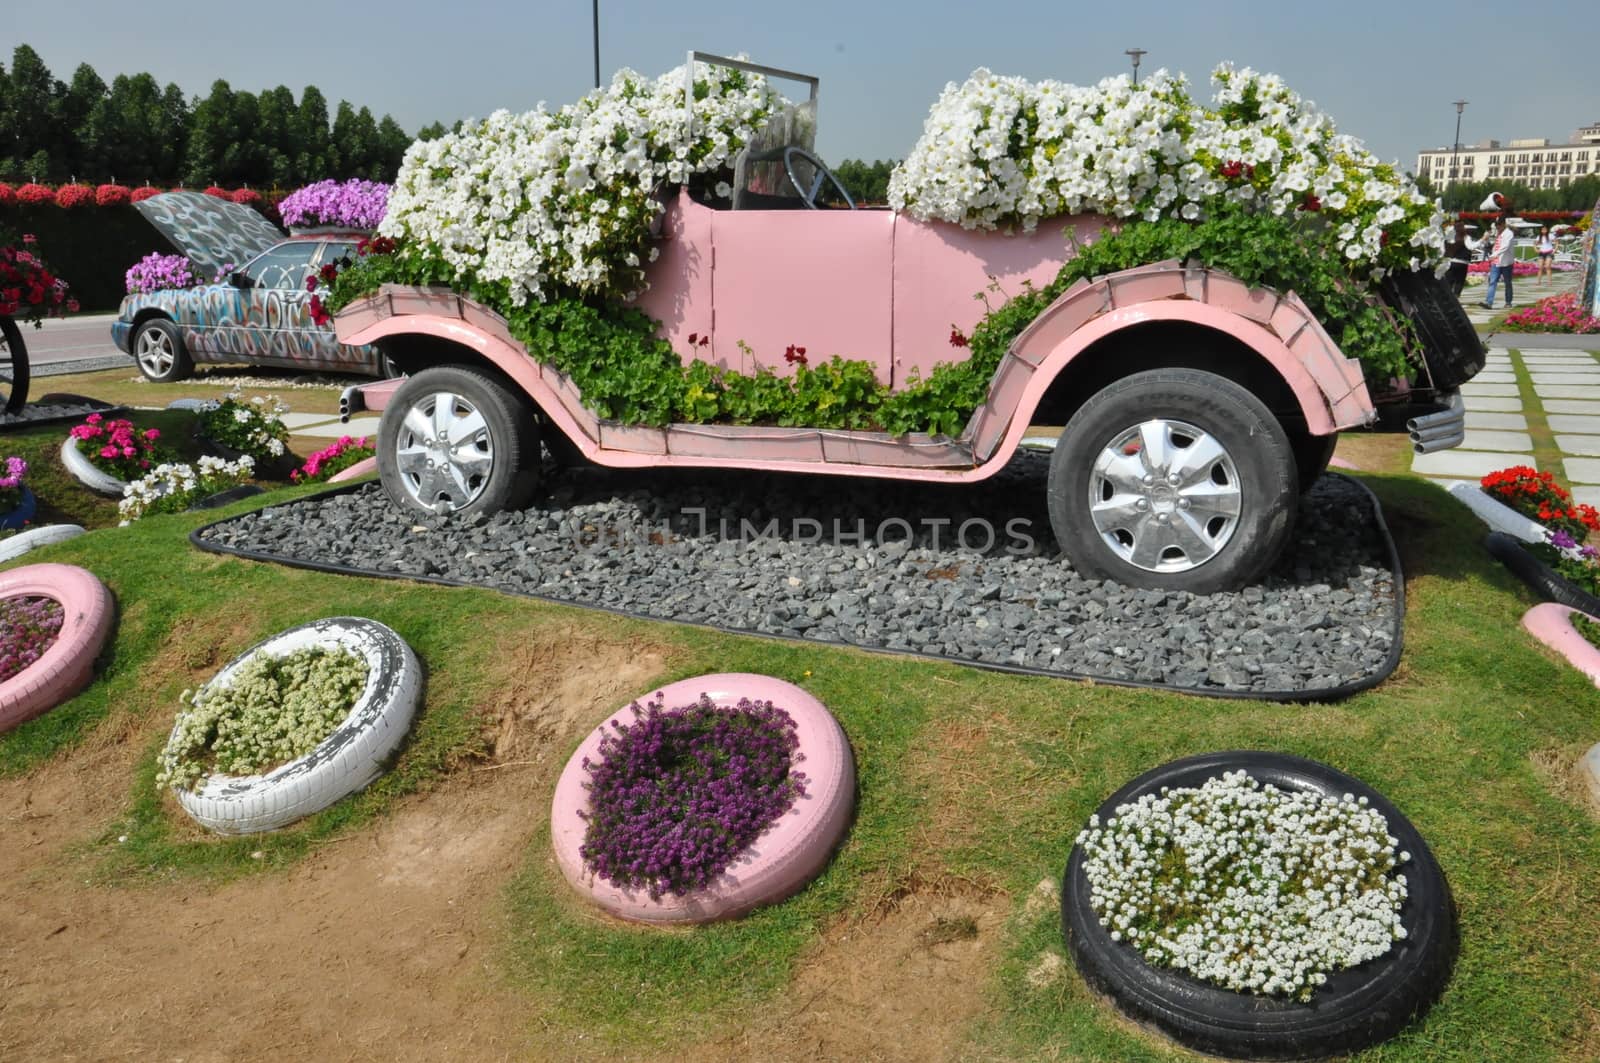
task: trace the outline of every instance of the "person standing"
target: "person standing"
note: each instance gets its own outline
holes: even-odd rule
[[[1555,248],[1549,225],[1541,226],[1537,240],[1537,248],[1539,259],[1539,279],[1547,279],[1552,276],[1553,268],[1553,255]]]
[[[1491,251],[1492,259],[1486,299],[1482,306],[1486,309],[1492,309],[1496,290],[1500,280],[1504,278],[1506,291],[1506,308],[1513,306],[1513,284],[1515,236],[1503,215],[1497,222],[1498,230],[1495,242]]]
[[[1453,296],[1459,299],[1465,284],[1472,253],[1467,243],[1467,236],[1464,224],[1457,220],[1450,235],[1447,239],[1444,250],[1449,266],[1446,276],[1446,282]]]

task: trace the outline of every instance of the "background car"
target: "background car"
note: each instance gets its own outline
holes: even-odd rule
[[[128,295],[123,301],[110,333],[118,348],[132,356],[147,380],[170,383],[188,377],[196,363],[239,363],[382,377],[390,375],[387,362],[377,348],[342,345],[331,327],[318,326],[311,319],[306,279],[324,264],[351,255],[364,233],[345,231],[312,233],[287,238],[251,208],[192,192],[172,192],[143,201],[137,208],[189,259],[202,276],[221,276],[220,283]]]

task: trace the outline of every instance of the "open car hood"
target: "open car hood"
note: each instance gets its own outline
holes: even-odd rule
[[[209,279],[225,265],[241,266],[261,252],[283,241],[286,236],[252,208],[193,191],[175,191],[154,196],[134,205],[144,217]]]

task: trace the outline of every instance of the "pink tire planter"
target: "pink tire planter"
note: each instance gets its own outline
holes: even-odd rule
[[[1600,687],[1600,648],[1595,647],[1576,630],[1571,617],[1579,611],[1560,604],[1548,602],[1533,607],[1526,612],[1522,620],[1523,626],[1540,641],[1563,656],[1576,668]]]
[[[91,573],[79,567],[59,564],[35,564],[0,573],[0,598],[41,597],[54,600],[63,607],[63,623],[57,638],[36,661],[0,685],[0,732],[7,731],[63,703],[86,686],[92,678],[94,662],[111,633],[115,615],[113,599],[104,585]]]
[[[704,693],[720,708],[732,708],[743,698],[771,702],[794,718],[807,790],[784,815],[756,840],[712,886],[680,895],[668,893],[653,901],[646,890],[621,888],[591,872],[580,855],[588,824],[579,814],[589,808],[584,760],[599,757],[601,740],[614,721],[626,725],[634,717],[626,706],[589,735],[570,758],[557,784],[552,809],[552,838],[557,860],[566,879],[582,895],[612,915],[630,921],[663,925],[700,923],[739,917],[762,905],[776,903],[796,893],[820,873],[848,828],[854,806],[855,773],[851,751],[842,729],[823,704],[801,688],[775,678],[747,673],[724,673],[687,679],[662,688],[659,695],[668,707],[695,702]]]
[[[377,460],[375,455],[364,459],[335,474],[329,479],[329,483],[344,483],[377,473]]]

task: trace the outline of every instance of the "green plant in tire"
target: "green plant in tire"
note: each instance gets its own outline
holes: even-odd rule
[[[199,415],[199,429],[203,436],[213,442],[249,456],[259,462],[281,457],[287,450],[288,430],[282,419],[289,409],[277,396],[256,397],[241,402],[239,391],[235,390],[226,395],[218,405],[202,410]]]
[[[182,695],[186,705],[160,758],[156,786],[197,790],[213,772],[236,776],[263,773],[307,754],[330,735],[349,714],[366,685],[369,667],[363,656],[341,648],[309,647],[278,658],[261,653],[244,664],[226,687],[213,689],[209,685]]]

